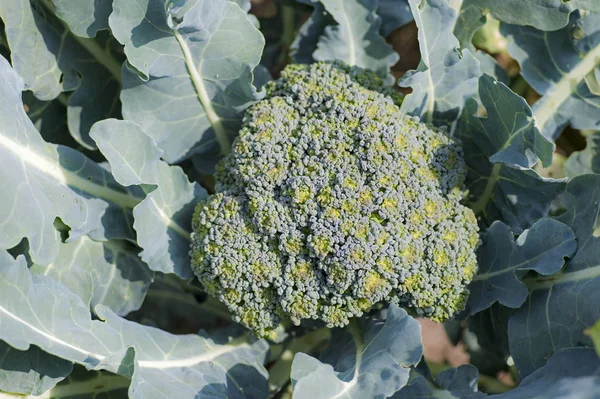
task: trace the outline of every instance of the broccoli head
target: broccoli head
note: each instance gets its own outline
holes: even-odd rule
[[[321,63],[309,65],[290,65],[282,72],[281,78],[268,84],[266,98],[249,108],[231,152],[218,166],[216,176],[216,194],[197,206],[193,219],[193,241],[191,253],[194,271],[208,292],[227,305],[237,321],[252,329],[260,336],[273,337],[275,329],[286,318],[298,325],[303,319],[321,320],[331,327],[342,326],[380,302],[393,302],[412,309],[420,316],[443,322],[464,307],[467,286],[476,271],[477,222],[472,211],[460,203],[466,170],[460,145],[442,132],[400,112],[400,96],[385,87],[375,74],[339,63]]]

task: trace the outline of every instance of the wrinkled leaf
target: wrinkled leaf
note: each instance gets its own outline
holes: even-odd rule
[[[564,168],[566,176],[573,177],[589,173],[600,173],[600,134],[592,134],[586,138],[587,145],[584,150],[572,153],[566,161]]]
[[[533,109],[537,124],[545,136],[554,140],[559,136],[565,125],[569,124],[576,129],[595,129],[600,127],[600,98],[591,91],[585,78],[600,65],[600,35],[596,34],[600,21],[600,13],[594,13],[580,19],[575,14],[572,18],[572,25],[554,32],[545,32],[529,27],[502,25],[501,31],[509,40],[508,48],[510,55],[518,61],[522,70],[522,76],[543,97],[534,104]]]
[[[366,68],[376,72],[382,77],[391,82],[390,67],[400,59],[391,46],[387,44],[379,32],[381,21],[375,12],[378,2],[377,0],[357,0],[353,1],[339,0],[320,0],[326,10],[338,24],[325,27],[324,32],[319,39],[316,50],[313,55],[315,60],[319,61],[336,60],[341,60],[350,65]]]
[[[31,2],[27,0],[7,0],[0,2],[0,16],[6,27],[6,32],[11,51],[12,64],[17,72],[24,80],[26,89],[31,90],[39,100],[51,100],[58,97],[61,92],[73,92],[68,99],[68,124],[69,130],[74,139],[87,149],[94,149],[93,143],[88,135],[90,127],[97,121],[106,118],[119,116],[118,93],[121,79],[120,62],[113,54],[115,42],[105,31],[95,39],[88,39],[74,36],[58,18],[45,6],[46,2]],[[91,22],[86,19],[80,22],[85,24]],[[61,6],[61,10],[67,10]]]
[[[494,0],[466,0],[464,1],[473,7],[477,7],[488,12],[495,18],[503,22],[516,25],[528,25],[544,31],[550,31],[559,29],[567,25],[571,12],[578,8],[582,8],[592,11],[600,11],[600,3],[584,0],[571,0],[567,1],[561,0],[504,0],[500,1]]]
[[[77,36],[89,38],[95,37],[98,30],[108,30],[108,18],[112,10],[112,0],[51,0],[54,7],[54,11],[58,17],[62,19],[68,26],[71,31]]]
[[[548,275],[558,272],[564,264],[564,258],[572,256],[576,252],[577,245],[573,231],[566,225],[553,219],[545,218],[534,223],[530,229],[526,230],[515,240],[511,231],[503,222],[495,221],[486,231],[482,245],[477,249],[479,270],[469,287],[470,294],[468,300],[466,314],[471,315],[486,309],[496,301],[505,306],[512,308],[519,308],[525,301],[529,293],[526,286],[520,280],[528,270],[532,270],[542,275]]]
[[[153,275],[139,258],[135,252],[128,248],[126,243],[115,240],[102,243],[93,241],[84,236],[77,240],[60,245],[57,257],[53,262],[47,265],[33,265],[31,269],[32,273],[45,275],[52,278],[76,294],[93,310],[97,304],[104,304],[117,314],[124,316],[140,307],[153,277]]]
[[[3,57],[0,61],[0,99],[0,119],[4,120],[0,132],[0,157],[5,165],[2,181],[4,189],[0,195],[0,220],[4,221],[0,227],[0,248],[12,248],[25,237],[29,239],[31,255],[35,263],[44,264],[51,263],[57,255],[60,239],[52,224],[57,216],[71,228],[70,235],[71,241],[87,233],[96,239],[119,238],[133,239],[132,234],[127,222],[130,218],[131,210],[141,199],[140,190],[128,190],[119,185],[108,172],[72,148],[45,143],[25,112],[21,100],[22,81]]]
[[[549,399],[582,398],[594,398],[600,396],[600,361],[593,350],[581,348],[561,350],[551,357],[546,365],[525,378],[516,388],[504,394],[491,396],[495,399],[524,399],[545,398]]]
[[[383,36],[386,37],[395,30],[405,25],[413,20],[413,18],[408,1],[409,0],[379,0],[379,4],[377,9],[377,13],[381,19],[381,24],[380,31]]]
[[[391,304],[387,311],[368,320],[353,321],[346,329],[335,330],[329,347],[319,360],[302,353],[297,354],[293,361],[291,374],[294,396],[299,398],[366,397],[388,397],[405,385],[409,378],[410,366],[419,362],[423,348],[421,343],[419,323],[407,314],[405,310]]]
[[[546,165],[550,163],[554,146],[536,129],[532,116],[531,110],[524,99],[515,94],[507,87],[484,74],[479,81],[479,95],[482,103],[486,110],[487,117],[477,117],[478,107],[474,99],[469,100],[457,126],[456,133],[462,141],[468,172],[466,183],[472,199],[471,207],[488,226],[495,220],[503,220],[517,235],[529,227],[537,220],[547,214],[552,201],[564,188],[565,182],[558,180],[542,178],[530,169],[539,159]]]
[[[109,162],[116,180],[123,185],[142,184],[147,194],[146,198],[133,209],[134,222],[133,226],[137,233],[137,242],[143,250],[140,256],[152,270],[177,274],[183,278],[190,278],[193,274],[190,267],[189,249],[191,229],[191,218],[195,205],[208,194],[197,183],[190,183],[180,167],[170,166],[159,159],[162,153],[153,139],[134,123],[129,121],[105,120],[95,125],[90,133]]]
[[[600,307],[592,305],[600,302],[600,294],[597,288],[600,283],[600,238],[594,235],[594,231],[600,205],[600,175],[584,175],[575,178],[568,183],[564,196],[565,212],[555,218],[571,227],[577,238],[578,250],[559,273],[548,276],[531,276],[523,280],[530,290],[529,300],[509,319],[509,339],[511,352],[516,364],[523,375],[528,375],[543,365],[549,357],[559,349],[577,346],[591,346],[591,339],[583,333],[585,329],[592,326],[600,317]]]
[[[123,68],[123,89],[121,96],[124,117],[140,125],[164,153],[164,159],[172,164],[196,153],[210,159],[213,166],[223,153],[229,153],[231,143],[241,122],[242,113],[249,104],[260,98],[252,84],[252,70],[258,65],[265,40],[243,10],[235,3],[225,0],[187,0],[172,4],[164,0],[115,0],[109,21],[113,34],[124,46],[128,61],[135,70]]]
[[[121,376],[102,371],[88,371],[81,366],[75,365],[72,373],[63,381],[54,388],[44,393],[43,399],[60,399],[89,398],[124,399],[128,398],[128,389],[130,384],[130,380]]]
[[[302,25],[291,46],[290,53],[295,63],[309,64],[315,61],[313,56],[320,38],[324,33],[326,26],[336,23],[331,15],[325,11],[324,5],[319,2],[313,4],[308,0],[305,1],[314,7],[313,12],[306,22]]]
[[[201,335],[173,335],[151,327],[147,327],[121,318],[102,305],[98,305],[95,310],[101,320],[92,320],[87,306],[79,297],[48,277],[41,275],[32,275],[27,269],[24,258],[20,256],[15,260],[7,252],[0,252],[0,290],[3,294],[0,298],[0,338],[19,350],[25,350],[34,344],[47,352],[84,366],[89,369],[101,369],[117,373],[130,379],[129,398],[145,398],[159,396],[166,392],[179,398],[198,398],[209,394],[236,397],[263,398],[267,390],[266,373],[262,365],[268,347],[264,341],[253,341],[244,336],[234,339],[229,343],[222,338],[217,341]]]
[[[401,108],[405,113],[420,117],[422,121],[439,126],[446,126],[451,124],[459,115],[467,98],[476,96],[477,80],[480,74],[479,61],[466,49],[462,53],[458,50],[459,44],[452,32],[457,16],[456,11],[443,0],[408,0],[418,28],[419,44],[421,55],[421,61],[417,69],[409,71],[399,80],[400,87],[411,87],[414,91],[404,99]]]
[[[69,362],[44,352],[35,346],[31,346],[27,351],[20,351],[13,348],[4,342],[0,340],[0,392],[4,392],[27,395],[41,395],[61,381],[71,373],[73,365]]]

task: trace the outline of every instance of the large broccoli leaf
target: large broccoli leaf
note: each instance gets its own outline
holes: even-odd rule
[[[131,250],[126,242],[115,240],[102,243],[90,240],[86,235],[74,241],[60,244],[58,254],[55,260],[48,265],[32,265],[30,269],[32,273],[47,275],[63,285],[76,294],[93,310],[97,304],[102,304],[107,306],[116,313],[123,316],[139,308],[152,281],[153,275],[139,258],[136,251]]]
[[[598,129],[600,125],[600,98],[598,90],[598,82],[595,77],[600,63],[600,13],[592,13],[582,18],[575,14],[571,17],[571,25],[557,31],[545,32],[529,27],[502,25],[501,31],[509,40],[509,53],[520,63],[523,78],[543,97],[533,105],[536,122],[546,137],[556,140],[567,123],[577,129]]]
[[[181,168],[169,165],[159,159],[163,153],[152,138],[133,122],[128,121],[106,120],[94,125],[91,136],[108,160],[116,180],[126,186],[137,184],[142,186],[148,196],[133,209],[134,221],[133,225],[137,233],[137,242],[144,250],[140,255],[152,270],[168,273],[176,273],[183,278],[192,277],[189,253],[191,226],[191,217],[196,203],[207,195],[206,191],[196,183],[190,183]]]
[[[592,349],[579,348],[561,349],[549,359],[546,365],[529,375],[514,389],[504,394],[490,396],[495,399],[526,399],[543,398],[547,399],[584,398],[595,398],[600,396],[600,361]]]
[[[463,144],[468,172],[466,183],[472,199],[471,208],[489,225],[496,220],[503,220],[514,232],[518,234],[546,215],[554,198],[564,189],[565,181],[543,178],[531,169],[539,159],[545,166],[551,162],[554,145],[543,136],[535,126],[531,110],[525,101],[503,84],[496,81],[489,76],[483,75],[479,81],[479,95],[488,117],[478,117],[478,106],[475,100],[469,99],[457,126],[457,133]]]
[[[571,177],[589,173],[600,173],[600,134],[591,134],[586,139],[587,144],[584,150],[575,152],[571,154],[565,163],[564,168],[566,176]]]
[[[0,99],[0,118],[3,122],[0,132],[0,154],[5,166],[2,173],[3,189],[0,195],[0,218],[3,222],[0,226],[0,248],[13,248],[25,237],[29,239],[30,253],[34,262],[45,265],[53,261],[58,252],[60,238],[53,225],[54,219],[59,218],[70,227],[70,239],[74,240],[84,234],[90,234],[94,239],[120,238],[134,239],[131,228],[127,222],[131,217],[131,209],[141,201],[143,194],[139,188],[126,189],[117,183],[110,173],[71,148],[45,143],[25,112],[21,101],[22,81],[5,59],[0,58]]]
[[[569,20],[569,15],[575,10],[579,8],[591,11],[600,11],[600,3],[588,0],[504,0],[500,1],[494,0],[464,0],[463,7],[475,9],[479,9],[481,13],[489,12],[494,17],[504,22],[516,25],[528,25],[544,31],[553,31],[566,26]]]
[[[33,344],[47,352],[90,369],[102,369],[130,378],[129,398],[145,398],[159,396],[166,392],[179,398],[197,398],[209,394],[235,397],[264,398],[267,389],[266,372],[262,366],[267,348],[265,341],[255,341],[244,335],[229,341],[223,337],[216,340],[200,335],[186,335],[176,336],[154,328],[141,325],[121,318],[101,304],[95,310],[101,320],[92,320],[88,307],[80,298],[47,276],[30,274],[22,255],[15,260],[6,251],[0,251],[0,315],[0,339],[19,350],[26,350]]]
[[[89,130],[96,121],[106,118],[119,116],[118,95],[121,77],[121,62],[116,59],[114,52],[116,41],[105,32],[101,32],[96,39],[79,37],[71,33],[66,25],[52,13],[53,7],[50,1],[9,0],[0,2],[0,17],[4,22],[14,68],[25,81],[25,88],[32,91],[39,100],[51,100],[61,95],[67,104],[68,124],[71,135],[84,147],[94,149],[94,144],[88,136]],[[95,36],[96,29],[101,28],[105,24],[93,22],[110,8],[108,2],[96,6],[97,14],[89,14],[81,21],[81,30],[86,24],[91,36]],[[61,15],[74,23],[76,18],[67,14],[81,5],[67,9],[65,1],[57,1]],[[61,92],[73,92],[68,98]],[[90,8],[90,0],[86,0],[86,7]]]
[[[529,300],[509,319],[509,339],[511,352],[516,364],[523,375],[527,375],[543,365],[549,357],[559,349],[577,346],[591,346],[591,339],[583,333],[586,328],[591,327],[600,317],[600,307],[593,304],[600,303],[600,292],[597,287],[600,283],[600,239],[595,231],[600,204],[600,175],[584,175],[575,178],[568,183],[563,201],[565,205],[564,213],[555,218],[568,226],[575,232],[578,245],[577,251],[561,272],[548,276],[533,276],[523,279],[530,291]]]
[[[391,80],[390,67],[400,59],[391,46],[387,44],[379,32],[381,21],[375,12],[378,2],[377,0],[320,0],[326,10],[338,24],[325,27],[323,35],[319,39],[316,50],[313,55],[315,60],[319,61],[336,60],[341,60],[354,67],[354,65],[375,71],[382,77]]]
[[[27,351],[21,351],[13,348],[4,342],[0,340],[0,392],[6,392],[27,395],[41,395],[53,387],[71,373],[73,366],[71,362],[65,360],[49,354],[41,350],[35,346],[31,346]]]
[[[545,218],[534,223],[530,229],[523,231],[517,240],[514,240],[512,231],[504,223],[496,221],[486,230],[482,245],[477,249],[479,270],[469,287],[470,294],[467,302],[466,314],[471,315],[487,308],[497,301],[502,305],[512,308],[518,308],[524,303],[528,295],[527,287],[520,280],[529,270],[533,270],[542,275],[550,275],[559,271],[564,264],[564,258],[572,256],[575,252],[577,245],[573,231],[566,225],[553,219]]]
[[[124,45],[129,64],[136,69],[123,68],[123,89],[121,96],[124,117],[139,124],[154,140],[164,153],[164,160],[173,163],[195,154],[212,159],[213,166],[223,153],[229,152],[231,142],[237,132],[245,108],[260,97],[253,86],[252,70],[258,65],[265,40],[243,10],[235,3],[225,0],[190,0],[173,3],[165,0],[115,0],[109,22],[114,35]]]
[[[408,383],[410,366],[419,362],[423,349],[420,337],[420,327],[417,321],[408,315],[406,311],[392,304],[388,309],[381,314],[366,320],[355,320],[345,329],[335,330],[329,347],[319,360],[302,353],[297,354],[293,362],[291,374],[294,396],[300,398],[365,397],[388,397]]]
[[[419,44],[421,56],[421,60],[417,70],[408,71],[399,82],[400,87],[411,87],[414,91],[404,99],[401,108],[406,113],[420,117],[424,122],[431,123],[437,126],[446,126],[455,121],[462,109],[466,99],[475,95],[477,86],[477,79],[480,75],[479,63],[468,50],[460,51],[458,41],[452,32],[457,18],[457,12],[445,0],[408,0],[419,31]]]

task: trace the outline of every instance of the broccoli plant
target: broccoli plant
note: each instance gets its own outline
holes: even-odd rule
[[[600,161],[600,2],[575,0],[0,0],[0,326],[0,398],[299,398],[483,398],[504,399],[600,397]]]

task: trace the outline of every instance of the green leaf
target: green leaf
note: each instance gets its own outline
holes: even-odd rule
[[[537,221],[530,229],[526,230],[515,240],[512,232],[504,223],[496,221],[486,230],[482,245],[477,249],[479,271],[469,286],[470,293],[465,314],[472,315],[489,307],[496,301],[505,306],[512,308],[518,308],[524,303],[528,296],[527,287],[520,281],[526,272],[532,270],[542,275],[550,275],[559,271],[564,264],[564,258],[572,256],[576,252],[577,245],[573,231],[566,225],[553,219],[544,218]]]
[[[196,204],[208,194],[197,183],[190,183],[180,167],[170,166],[159,159],[162,153],[153,139],[132,121],[120,121],[112,119],[99,122],[92,129],[91,135],[109,162],[115,179],[124,185],[142,184],[148,196],[133,209],[134,222],[133,226],[137,233],[137,242],[144,250],[140,255],[152,270],[168,273],[175,273],[185,279],[193,276],[190,266],[189,250],[191,229],[191,217]]]
[[[0,196],[0,218],[3,222],[0,226],[0,248],[13,248],[25,237],[29,240],[31,257],[35,263],[47,265],[54,260],[58,252],[60,238],[52,223],[57,217],[70,227],[70,241],[88,233],[94,239],[122,238],[133,239],[131,228],[127,221],[131,219],[132,208],[144,197],[139,189],[126,189],[118,184],[108,172],[72,148],[45,143],[25,112],[21,100],[22,80],[2,57],[0,61],[0,99],[0,119],[4,120],[0,133],[0,157],[9,172],[3,175],[3,190]]]
[[[411,22],[413,19],[408,0],[379,0],[379,4],[377,8],[377,13],[381,19],[381,24],[380,31],[383,37],[386,37],[395,30]]]
[[[108,29],[108,18],[112,10],[112,0],[41,0],[47,3],[51,2],[54,8],[56,15],[63,20],[74,34],[81,37],[91,38],[95,37],[98,31]]]
[[[599,33],[600,13],[593,13],[581,18],[573,13],[570,26],[551,32],[545,32],[529,27],[502,25],[501,31],[509,40],[508,50],[511,56],[519,62],[523,77],[543,97],[534,104],[533,109],[537,125],[545,136],[554,140],[559,136],[565,126],[569,124],[576,129],[597,129],[600,125],[600,97],[595,93],[596,85],[589,86],[590,81],[586,78],[595,72],[600,64],[600,37]]]
[[[313,55],[315,60],[319,61],[336,60],[341,60],[352,66],[357,66],[375,71],[383,78],[391,81],[390,67],[398,61],[399,57],[379,32],[381,21],[375,11],[378,4],[378,0],[320,0],[326,10],[338,24],[325,27],[323,35],[319,39],[316,50]]]
[[[114,57],[115,42],[107,32],[101,32],[96,39],[83,38],[73,35],[61,20],[52,14],[51,7],[47,1],[33,2],[26,0],[8,0],[0,2],[0,17],[4,22],[8,41],[11,51],[12,64],[17,72],[25,80],[25,88],[32,91],[38,99],[46,101],[57,98],[62,92],[73,92],[68,99],[68,127],[73,138],[85,148],[94,149],[94,145],[88,135],[90,127],[97,121],[109,117],[118,117],[120,113],[118,102],[121,75],[120,70],[120,62]]]
[[[565,174],[570,178],[584,174],[591,173],[600,173],[600,156],[599,152],[600,148],[600,134],[593,134],[585,138],[587,143],[585,150],[572,153],[566,161],[564,168]]]
[[[530,276],[523,280],[530,292],[528,300],[509,320],[509,339],[511,352],[516,364],[523,375],[527,375],[543,365],[549,357],[561,348],[592,345],[590,338],[583,333],[585,329],[592,326],[600,317],[600,307],[593,305],[600,302],[600,295],[597,288],[600,283],[600,239],[594,233],[597,218],[600,207],[600,175],[584,175],[574,178],[568,183],[563,201],[565,209],[556,219],[571,227],[577,238],[578,250],[559,273],[548,276]]]
[[[351,398],[388,397],[407,384],[409,378],[410,366],[419,362],[423,349],[420,337],[420,324],[402,309],[392,304],[387,310],[366,320],[355,320],[345,329],[334,330],[330,345],[319,360],[303,353],[298,353],[293,360],[291,375],[294,397],[316,399],[321,398],[344,397]]]
[[[128,389],[130,384],[130,380],[121,376],[102,371],[88,371],[84,368],[76,365],[73,372],[63,381],[50,390],[44,393],[43,399],[58,399],[91,398],[124,399],[128,398]],[[34,397],[20,398],[23,399],[37,399]]]
[[[73,368],[72,363],[49,354],[41,350],[35,346],[31,346],[27,351],[20,351],[13,348],[4,342],[0,340],[0,392],[6,392],[25,395],[40,395],[52,388],[70,374]]]
[[[459,45],[458,41],[452,32],[457,18],[457,12],[444,0],[410,0],[409,3],[419,31],[419,44],[421,56],[421,60],[417,70],[408,71],[399,81],[400,87],[411,87],[414,91],[404,99],[401,108],[405,113],[420,117],[422,121],[439,126],[446,126],[454,122],[462,110],[465,100],[476,95],[477,79],[480,75],[479,63],[471,53],[466,50],[461,53],[458,49]]]
[[[525,399],[542,398],[547,399],[584,398],[597,398],[600,394],[600,361],[592,350],[581,348],[560,350],[548,360],[547,364],[522,380],[520,384],[512,390],[503,394],[493,396],[494,399]]]
[[[129,398],[158,397],[168,392],[171,396],[184,399],[202,397],[209,394],[233,397],[264,398],[267,392],[266,372],[262,366],[268,347],[264,341],[255,341],[244,335],[230,340],[225,336],[213,339],[200,335],[174,335],[120,318],[103,305],[98,305],[95,310],[101,320],[92,320],[87,305],[76,295],[47,276],[33,275],[29,272],[22,255],[15,260],[8,253],[0,251],[0,316],[0,338],[17,349],[26,350],[33,344],[47,352],[84,366],[89,369],[102,369],[130,378]]]
[[[237,132],[245,108],[260,97],[252,84],[253,79],[252,70],[258,65],[265,40],[243,10],[235,3],[225,0],[198,0],[180,1],[174,4],[165,0],[144,0],[133,2],[126,0],[115,0],[109,21],[113,34],[125,47],[128,62],[136,71],[129,68],[123,70],[123,89],[121,96],[124,117],[140,125],[164,153],[163,157],[167,162],[174,163],[195,154],[210,159],[213,165],[224,154],[229,152],[231,143]]]
[[[135,251],[127,248],[126,243],[115,240],[102,243],[93,241],[84,236],[77,240],[60,245],[57,257],[50,265],[32,265],[30,269],[32,273],[45,275],[52,278],[76,294],[93,310],[97,304],[102,304],[107,306],[116,313],[123,316],[140,307],[153,277],[145,264],[141,262]]]
[[[546,215],[553,200],[564,188],[565,181],[541,178],[531,169],[539,159],[545,166],[551,162],[554,145],[543,136],[535,126],[531,110],[525,101],[503,84],[496,81],[489,76],[483,75],[479,81],[479,96],[488,117],[477,117],[478,106],[475,100],[469,99],[457,126],[456,133],[462,141],[468,172],[466,183],[471,199],[471,206],[475,213],[481,216],[484,223],[490,225],[496,220],[503,220],[514,232],[518,234]]]
[[[600,4],[593,1],[579,0],[504,0],[500,1],[494,0],[464,0],[472,7],[478,7],[485,13],[489,12],[493,17],[503,22],[515,25],[523,25],[532,26],[538,29],[546,31],[553,31],[562,28],[567,25],[571,13],[578,8],[582,8],[591,11],[600,11]]]

